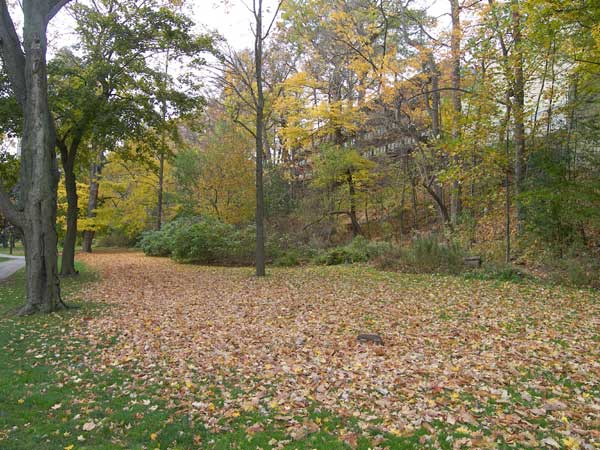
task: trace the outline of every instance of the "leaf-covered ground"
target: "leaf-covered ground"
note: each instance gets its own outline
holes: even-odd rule
[[[599,448],[600,440],[600,295],[596,292],[532,284],[495,283],[450,277],[391,274],[361,266],[272,269],[267,279],[255,279],[251,269],[184,266],[163,258],[148,258],[136,253],[86,255],[84,262],[99,272],[100,280],[77,294],[95,307],[70,314],[57,344],[43,339],[31,340],[27,352],[54,370],[69,395],[64,401],[46,402],[45,414],[62,423],[54,434],[69,448],[347,448]],[[357,343],[356,335],[367,331],[383,336],[384,346]],[[6,443],[19,437],[25,424],[14,430],[4,427]],[[18,353],[19,336],[4,343],[4,351]],[[71,347],[69,358],[53,349],[68,342]],[[54,442],[50,434],[38,442]],[[108,446],[95,445],[102,436]]]

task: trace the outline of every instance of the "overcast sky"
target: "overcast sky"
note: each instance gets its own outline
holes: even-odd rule
[[[232,47],[239,49],[253,46],[253,36],[251,31],[252,15],[245,5],[250,4],[251,0],[188,0],[186,8],[190,15],[195,21],[199,31],[217,31],[226,38]],[[72,22],[65,11],[61,11],[49,28],[49,38],[51,43],[58,48],[74,41],[75,37],[72,31]],[[449,11],[448,0],[418,0],[418,4],[426,6],[432,15],[439,16]],[[279,0],[264,0],[264,10],[265,22],[269,22]],[[442,19],[442,23],[448,21]]]

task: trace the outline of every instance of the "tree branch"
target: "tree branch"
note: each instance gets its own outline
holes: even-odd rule
[[[19,228],[23,228],[24,223],[22,214],[14,205],[9,196],[4,189],[0,187],[0,211],[11,223]]]
[[[0,51],[5,69],[10,79],[12,88],[17,101],[21,108],[24,109],[26,98],[25,63],[25,56],[11,16],[8,7],[6,0],[0,0]]]
[[[65,5],[71,1],[72,0],[49,0],[49,12],[46,19],[47,23],[51,21],[54,17]]]

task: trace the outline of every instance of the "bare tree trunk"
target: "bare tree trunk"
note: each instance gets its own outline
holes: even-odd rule
[[[514,60],[513,64],[514,70],[514,130],[515,152],[514,170],[515,182],[515,205],[517,220],[517,232],[521,233],[523,228],[524,218],[524,214],[520,195],[523,189],[525,158],[525,136],[524,113],[525,88],[524,83],[523,62],[522,43],[520,6],[518,0],[511,0],[512,20],[512,28],[514,44]]]
[[[104,159],[102,153],[100,156],[100,162],[92,164],[90,171],[90,179],[89,196],[87,212],[87,217],[91,218],[95,217],[95,210],[98,204],[99,190],[99,178],[103,167]],[[83,234],[82,250],[87,253],[92,253],[92,246],[95,233],[93,230],[85,230]]]
[[[159,157],[158,187],[157,198],[157,208],[156,229],[160,230],[162,226],[163,206],[164,177],[164,166],[165,158],[164,151],[161,150]]]
[[[454,145],[458,145],[458,141],[460,138],[460,122],[462,115],[460,88],[461,86],[461,76],[460,72],[461,66],[461,35],[462,33],[460,21],[460,6],[458,0],[450,0],[451,8],[452,33],[451,38],[451,48],[452,70],[451,78],[452,90],[452,101],[454,117],[452,129],[452,136],[454,141]],[[452,186],[450,203],[451,209],[450,213],[452,226],[456,226],[461,208],[460,198],[461,194],[461,187],[458,180],[454,180]],[[460,164],[459,158],[455,158],[455,163]]]
[[[362,234],[362,230],[358,221],[356,211],[357,210],[356,203],[356,192],[354,183],[352,175],[352,171],[348,170],[347,175],[347,179],[349,191],[350,203],[350,211],[349,215],[351,220],[353,236],[355,237]]]
[[[258,0],[255,4],[254,14],[256,22],[255,39],[255,58],[256,96],[256,129],[255,133],[256,149],[256,262],[256,275],[260,277],[266,275],[265,266],[265,243],[264,220],[264,202],[263,179],[263,153],[264,105],[263,82],[262,77],[263,49],[262,0]]]

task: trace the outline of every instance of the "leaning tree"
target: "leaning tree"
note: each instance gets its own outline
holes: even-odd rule
[[[60,286],[57,270],[57,234],[55,229],[57,205],[57,185],[59,177],[55,149],[56,142],[54,125],[48,104],[47,74],[46,63],[47,40],[46,33],[48,23],[69,0],[23,0],[23,39],[19,37],[6,0],[0,0],[0,53],[5,71],[8,75],[14,96],[23,113],[23,126],[21,146],[21,163],[18,196],[14,203],[6,192],[0,188],[0,212],[22,232],[26,252],[27,296],[26,304],[19,310],[20,314],[55,311],[63,306],[60,296]]]

